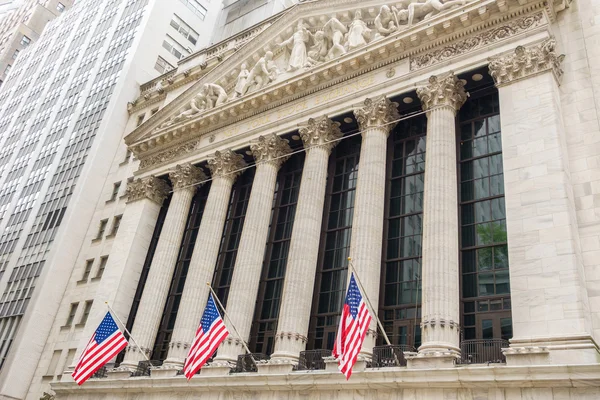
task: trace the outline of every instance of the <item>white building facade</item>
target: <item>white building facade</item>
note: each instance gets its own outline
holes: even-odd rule
[[[113,155],[108,178],[85,181],[93,187],[94,216],[77,218],[81,246],[49,264],[48,274],[73,271],[62,294],[48,284],[39,293],[35,317],[46,323],[50,297],[61,303],[26,398],[36,399],[45,391],[60,399],[258,398],[263,399],[595,399],[600,397],[600,356],[597,343],[600,332],[600,163],[600,38],[598,1],[557,2],[497,0],[402,2],[343,0],[306,1],[179,62],[177,68],[141,86],[139,97],[130,103],[125,142],[138,161],[130,162],[124,147]],[[351,379],[347,382],[330,356],[348,277],[349,259],[392,344],[388,346],[373,321]],[[255,360],[246,355],[239,338],[231,334],[210,363],[189,382],[180,373],[208,296],[209,281]],[[115,361],[79,388],[68,374],[107,309],[106,300],[136,339]],[[124,194],[119,183],[133,174]]]
[[[22,51],[0,92],[0,147],[0,180],[2,187],[0,194],[0,265],[0,398],[26,398],[28,391],[42,391],[53,377],[48,366],[34,382],[37,366],[44,363],[46,352],[57,370],[73,358],[76,347],[70,339],[74,333],[63,328],[49,350],[44,349],[47,339],[52,336],[52,327],[74,267],[79,265],[80,250],[98,253],[87,281],[70,294],[81,301],[80,313],[91,304],[95,282],[103,275],[102,256],[107,256],[111,241],[90,244],[85,232],[95,218],[104,183],[111,171],[113,158],[120,157],[125,161],[118,172],[124,181],[132,172],[129,164],[132,159],[122,141],[128,122],[127,103],[139,94],[139,85],[161,74],[160,58],[176,64],[178,60],[209,43],[213,25],[220,7],[218,2],[206,3],[204,8],[192,7],[189,1],[131,0],[112,0],[107,2],[79,1],[61,17],[51,22],[38,41]],[[106,205],[105,213],[111,221],[107,228],[116,233],[118,226],[117,212]],[[186,47],[179,55],[167,45],[169,39]],[[124,192],[125,184],[118,190],[115,199]]]

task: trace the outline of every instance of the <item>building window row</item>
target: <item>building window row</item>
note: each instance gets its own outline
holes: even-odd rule
[[[64,323],[63,328],[68,328],[72,326],[75,320],[79,306],[80,302],[74,302],[76,303],[71,303],[65,324]],[[81,316],[78,323],[76,325],[77,327],[84,326],[88,318],[93,304],[93,300],[88,300],[84,302],[83,309]]]
[[[163,47],[172,54],[179,59],[180,59],[190,54],[191,52],[169,35],[163,40]]]
[[[102,239],[105,235],[108,224],[109,219],[104,219],[100,221],[100,222],[96,236],[92,241],[98,241]],[[109,234],[105,237],[110,238],[116,236],[122,219],[122,215],[118,215],[113,217],[112,229],[111,229]]]
[[[91,274],[95,260],[96,259],[88,259],[85,263],[84,270],[81,278],[78,282],[78,284],[86,283],[88,280]],[[96,273],[92,279],[92,281],[100,279],[102,276],[106,267],[108,259],[108,255],[100,257],[98,269],[97,269]]]
[[[204,6],[203,6],[196,0],[179,0],[183,3],[202,20],[204,20],[206,16],[207,10]]]
[[[193,29],[184,21],[180,17],[175,14],[171,20],[170,25],[189,41],[191,43],[195,46],[197,42],[200,35]]]

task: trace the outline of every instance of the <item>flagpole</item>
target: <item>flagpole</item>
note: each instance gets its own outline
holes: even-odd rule
[[[209,282],[205,283],[209,288],[212,294],[214,299],[215,299],[222,310],[225,317],[228,319],[233,330],[240,340],[243,345],[244,348],[249,355],[253,362],[256,368],[258,369],[257,363],[249,349],[246,343],[240,335],[228,314],[225,308],[220,301]]]
[[[150,363],[150,359],[137,343],[131,334],[128,330],[126,326],[121,320],[117,314],[112,308],[109,304],[108,301],[104,301],[111,313],[123,327],[124,331],[129,335],[129,337],[134,344],[147,361]]]
[[[351,257],[348,257],[349,267],[354,274],[358,285],[365,298],[369,308],[372,314],[375,318],[377,322],[378,326],[382,333],[387,344],[387,345],[391,346],[391,343],[376,312],[375,311],[364,288],[356,271],[352,263]]]

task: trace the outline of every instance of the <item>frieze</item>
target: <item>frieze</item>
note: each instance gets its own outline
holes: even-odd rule
[[[467,38],[449,45],[433,50],[424,54],[411,57],[410,66],[411,71],[417,70],[475,50],[490,44],[496,43],[521,33],[538,27],[544,24],[544,16],[541,11],[531,15],[521,17],[509,23]]]
[[[200,144],[200,138],[175,146],[164,151],[150,156],[146,158],[142,158],[140,161],[140,169],[144,169],[153,166],[169,162],[197,150]]]

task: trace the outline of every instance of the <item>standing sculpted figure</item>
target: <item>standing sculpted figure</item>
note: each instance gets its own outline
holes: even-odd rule
[[[280,44],[281,47],[286,46],[291,49],[291,53],[288,64],[287,71],[292,72],[305,66],[307,62],[307,44],[313,36],[305,27],[303,22],[299,20],[296,32],[288,39]]]
[[[346,46],[345,46],[348,51],[351,51],[355,49],[363,46],[367,44],[368,40],[370,39],[371,31],[367,26],[367,25],[362,19],[362,12],[359,10],[357,10],[353,21],[350,26],[347,38]]]
[[[236,85],[234,90],[235,94],[235,98],[241,97],[243,94],[243,89],[245,84],[246,84],[248,77],[250,73],[248,70],[247,64],[246,63],[242,63],[241,68],[241,70],[237,78]]]
[[[324,25],[323,30],[326,38],[332,43],[332,45],[327,54],[327,59],[330,60],[338,57],[346,53],[346,50],[342,44],[342,40],[344,39],[344,35],[348,33],[348,29],[337,18],[333,17]]]
[[[273,57],[273,53],[267,50],[265,56],[261,57],[251,70],[243,87],[241,95],[245,95],[251,87],[253,91],[261,89],[271,82],[275,80],[279,72],[276,66],[272,65],[271,62]]]

